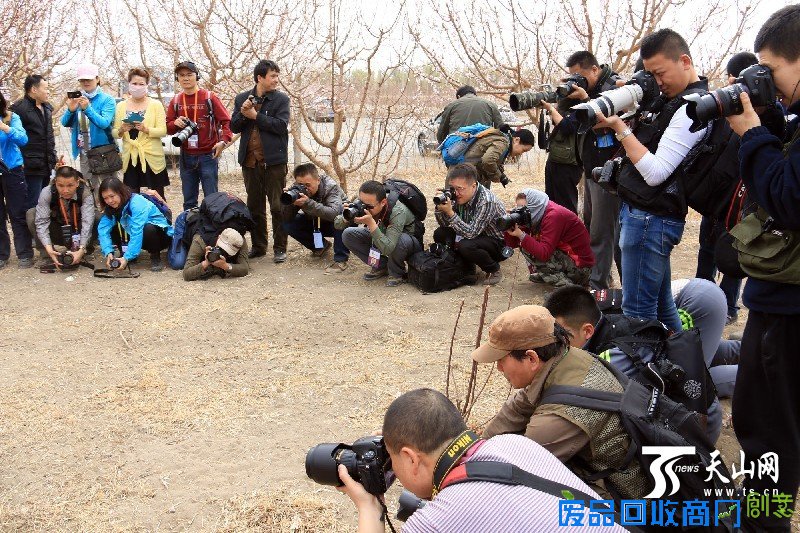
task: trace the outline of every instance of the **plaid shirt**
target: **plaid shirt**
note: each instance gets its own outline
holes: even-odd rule
[[[506,214],[505,206],[491,191],[478,183],[476,192],[472,199],[466,204],[462,206],[455,206],[453,215],[448,217],[437,210],[435,214],[436,220],[440,225],[452,228],[457,235],[465,239],[473,239],[479,236],[484,235],[499,239],[503,239],[503,233],[497,228],[496,220]]]

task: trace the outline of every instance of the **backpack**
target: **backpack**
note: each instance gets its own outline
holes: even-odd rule
[[[464,279],[467,273],[465,263],[459,255],[449,248],[439,245],[439,247],[432,247],[431,251],[421,251],[412,255],[409,259],[408,281],[425,294],[450,290],[458,287],[466,283]]]
[[[465,155],[469,148],[477,139],[500,130],[481,123],[477,123],[472,125],[459,128],[454,132],[449,134],[437,149],[441,152],[444,163],[448,166],[456,165],[465,161]]]
[[[708,440],[696,413],[692,412],[680,403],[673,401],[658,388],[650,387],[626,376],[608,362],[599,359],[623,386],[624,392],[618,393],[582,387],[554,385],[546,389],[539,404],[559,404],[600,411],[616,413],[631,440],[628,453],[619,470],[626,470],[632,460],[637,459],[644,471],[653,473],[651,466],[659,457],[646,452],[657,452],[644,447],[667,448],[681,446],[694,447],[694,455],[685,454],[658,467],[661,483],[666,482],[666,486],[655,484],[653,492],[645,497],[666,498],[676,502],[695,500],[708,501],[712,511],[710,525],[691,531],[724,532],[734,531],[732,514],[720,513],[715,504],[716,498],[728,496],[728,500],[737,499],[732,481],[723,482],[719,476],[714,475],[706,482],[707,470],[713,464],[719,473],[727,479],[731,477],[722,461],[715,461],[711,454],[716,450]],[[613,472],[608,470],[589,476],[591,480],[603,479]],[[670,479],[666,480],[664,468]]]
[[[255,225],[249,210],[244,202],[235,195],[221,191],[205,196],[199,208],[198,215],[194,220],[188,221],[183,240],[189,247],[195,233],[199,233],[207,244],[214,243],[221,232],[228,227],[237,230],[243,237],[247,231],[252,230]]]
[[[646,385],[659,386],[669,398],[684,405],[687,409],[705,415],[716,397],[716,389],[704,361],[699,331],[695,328],[678,332],[670,336],[666,327],[659,320],[632,318],[621,314],[602,316],[595,333],[583,349],[607,359],[604,352],[616,347],[632,360],[636,371],[632,378]],[[643,360],[652,354],[652,358],[647,364]]]
[[[173,221],[172,217],[172,213],[168,205],[156,197],[152,195],[144,193],[136,193],[153,203],[165,217],[168,223],[172,225]]]
[[[411,211],[415,218],[415,222],[414,235],[421,244],[425,231],[425,227],[423,222],[427,215],[428,207],[425,196],[421,192],[418,187],[408,181],[391,178],[385,180],[384,183],[390,208],[399,200],[402,203]]]
[[[188,246],[184,243],[183,238],[188,222],[197,216],[199,208],[196,207],[182,212],[175,218],[173,237],[168,253],[168,260],[171,268],[175,270],[180,270],[184,268],[188,253]]]

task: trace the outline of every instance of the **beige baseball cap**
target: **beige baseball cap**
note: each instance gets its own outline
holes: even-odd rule
[[[217,239],[216,244],[231,257],[235,256],[243,246],[244,240],[241,234],[236,230],[232,228],[227,228],[221,232]]]
[[[472,352],[472,359],[479,363],[488,363],[495,362],[501,359],[511,351],[532,349],[548,345],[555,341],[554,330],[555,319],[545,307],[533,305],[522,305],[501,314],[491,324],[489,330],[488,341]]]

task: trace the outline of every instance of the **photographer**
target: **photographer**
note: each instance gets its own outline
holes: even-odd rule
[[[250,269],[248,255],[248,246],[242,235],[236,230],[232,228],[226,228],[218,236],[213,247],[204,241],[201,233],[195,234],[188,252],[186,261],[183,271],[183,279],[187,281],[202,280],[217,276],[222,278],[231,277],[240,277],[248,275]]]
[[[167,133],[171,135],[184,133],[189,135],[184,138],[174,137],[173,141],[182,140],[180,147],[180,176],[182,184],[183,211],[197,206],[200,185],[202,184],[203,194],[208,195],[218,191],[218,175],[219,157],[226,144],[231,142],[230,115],[216,94],[199,87],[200,74],[196,64],[190,61],[183,61],[174,68],[175,78],[182,90],[174,96],[167,108],[166,115]],[[196,125],[187,132],[186,128],[192,125]]]
[[[363,215],[356,216],[349,222],[342,213],[334,219],[334,227],[339,230],[343,230],[342,240],[344,245],[372,269],[363,275],[365,280],[372,281],[388,275],[386,287],[396,287],[406,282],[406,262],[409,257],[422,249],[422,244],[415,235],[415,216],[400,200],[390,207],[384,184],[370,179],[363,183],[359,189],[359,201],[363,209]],[[345,208],[352,208],[353,204],[346,204]],[[354,228],[354,224],[365,225]]]
[[[545,192],[551,200],[576,214],[578,213],[578,191],[577,187],[582,177],[583,169],[578,156],[577,135],[577,128],[574,121],[563,119],[570,114],[568,107],[574,104],[574,100],[570,98],[562,98],[555,105],[545,100],[541,100],[541,107],[548,112],[554,129],[548,135],[543,130],[545,121],[543,115],[539,131],[541,147],[545,140],[542,135],[547,135],[547,159],[545,165]]]
[[[499,128],[503,122],[497,105],[484,99],[477,97],[475,88],[465,84],[456,91],[456,100],[448,104],[442,111],[440,124],[436,135],[437,141],[440,145],[448,135],[462,127],[478,123]]]
[[[707,80],[698,77],[686,42],[680,35],[670,29],[663,29],[643,38],[641,52],[645,68],[656,78],[662,97],[637,119],[634,132],[616,115],[606,118],[599,112],[597,125],[613,129],[626,152],[619,172],[617,191],[622,202],[620,218],[620,244],[622,255],[623,310],[625,315],[637,318],[657,319],[673,331],[680,331],[681,323],[669,288],[671,280],[670,255],[673,247],[681,241],[688,207],[678,179],[680,174],[678,167],[691,149],[704,135],[705,127],[694,133],[689,130],[692,120],[687,116],[684,95],[707,91]]]
[[[58,259],[59,255],[55,250],[53,244],[63,246],[72,257],[72,265],[81,264],[91,240],[96,215],[94,200],[88,185],[83,182],[81,174],[75,169],[69,166],[58,167],[53,183],[41,190],[36,207],[28,210],[27,217],[28,226],[31,234],[36,236],[36,243],[43,256],[47,255],[54,265],[59,268],[63,266]],[[70,240],[66,240],[65,228],[68,227]]]
[[[486,481],[460,482],[455,489],[454,481],[464,478],[469,464],[487,461],[506,463],[555,483],[562,489],[598,500],[598,495],[540,445],[519,435],[504,435],[482,441],[469,431],[459,411],[445,395],[430,389],[418,389],[401,395],[390,404],[383,421],[383,442],[389,454],[393,471],[403,486],[419,498],[433,501],[413,513],[402,528],[405,533],[438,531],[444,533],[519,531],[557,531],[559,527],[559,502],[562,496],[552,494],[543,488],[536,489]],[[349,475],[346,466],[340,465],[337,470],[344,487],[338,489],[350,497],[358,511],[358,532],[384,532],[384,504]],[[619,526],[607,526],[601,531],[625,531]],[[446,452],[457,449],[455,459]],[[579,514],[586,520],[587,510]]]
[[[505,185],[508,181],[504,172],[503,166],[508,157],[515,158],[531,150],[535,143],[534,135],[527,128],[513,131],[506,126],[495,132],[476,139],[466,152],[464,161],[473,164],[477,170],[479,183],[487,188],[491,187],[492,182]]]
[[[551,200],[542,192],[528,187],[516,196],[517,209],[524,209],[529,220],[521,224],[515,224],[504,233],[506,246],[520,249],[528,264],[530,281],[549,283],[556,287],[572,284],[588,286],[590,270],[594,260],[589,243],[589,235],[584,225],[573,212]]]
[[[749,96],[743,92],[740,99],[744,113],[728,117],[731,128],[742,138],[739,154],[741,176],[748,190],[762,211],[751,216],[761,229],[761,238],[779,237],[791,258],[780,268],[770,274],[759,268],[759,262],[752,263],[743,296],[744,304],[750,309],[742,341],[740,367],[733,404],[734,430],[746,457],[758,457],[765,452],[775,452],[780,459],[780,476],[775,483],[769,476],[749,477],[745,482],[745,488],[759,493],[776,490],[789,496],[793,503],[800,484],[800,460],[797,455],[800,443],[800,366],[797,362],[797,348],[800,343],[800,292],[797,251],[800,234],[800,133],[797,117],[788,125],[792,135],[782,139],[770,133],[754,110]],[[800,41],[800,5],[790,5],[772,14],[758,32],[754,46],[762,65],[769,68],[780,99],[790,114],[800,115]],[[778,513],[770,512],[747,520],[754,531],[790,531],[790,513]],[[746,258],[741,252],[738,258],[743,265]]]
[[[310,163],[298,165],[293,172],[295,185],[286,192],[296,193],[297,199],[283,206],[284,231],[312,252],[313,257],[323,257],[331,247],[331,243],[323,237],[333,237],[334,261],[325,271],[326,275],[346,271],[350,251],[344,246],[342,238],[343,230],[335,229],[333,222],[342,211],[346,196],[340,186],[329,176],[319,174],[317,167]],[[301,186],[303,190],[292,190]],[[288,200],[295,198],[293,194]],[[285,201],[282,195],[281,202]]]
[[[288,156],[288,124],[290,113],[288,96],[278,90],[280,68],[273,60],[262,60],[254,67],[253,74],[255,85],[253,89],[238,94],[235,99],[231,125],[233,131],[241,134],[237,161],[241,164],[247,196],[247,205],[256,224],[255,228],[251,233],[252,243],[251,258],[265,256],[268,245],[266,210],[269,201],[273,242],[273,261],[280,264],[286,260],[287,235],[284,229],[280,197],[286,184]]]
[[[503,244],[503,234],[497,226],[497,220],[506,214],[504,205],[490,190],[479,183],[477,171],[473,164],[463,163],[450,168],[447,175],[448,184],[453,194],[452,198],[437,205],[435,216],[440,226],[434,232],[434,241],[454,249],[474,271],[476,265],[486,272],[485,285],[494,285],[502,281],[499,262],[506,259],[502,254]]]

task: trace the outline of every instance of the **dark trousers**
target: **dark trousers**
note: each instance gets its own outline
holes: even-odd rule
[[[545,192],[551,200],[577,214],[578,191],[577,186],[580,181],[583,170],[581,166],[558,163],[553,162],[548,158],[545,165]]]
[[[800,358],[797,353],[800,342],[800,315],[776,315],[750,310],[742,340],[739,367],[732,404],[734,431],[745,455],[746,466],[751,460],[756,464],[754,479],[746,481],[747,488],[760,492],[776,489],[794,499],[800,485],[800,380]],[[791,531],[789,518],[774,517],[774,503],[767,518],[764,513],[755,521],[759,524],[755,531]],[[777,483],[767,476],[758,477],[758,460],[766,452],[775,452],[779,459],[779,473]]]
[[[252,251],[258,253],[265,253],[268,246],[266,210],[269,201],[273,239],[273,251],[277,253],[286,251],[288,237],[283,227],[282,212],[280,197],[286,184],[286,176],[289,168],[285,164],[263,166],[259,165],[255,168],[242,167],[242,169],[247,197],[247,206],[255,223],[255,228],[251,231],[252,243]]]
[[[502,249],[504,245],[502,240],[487,236],[479,236],[473,239],[462,239],[456,243],[456,236],[455,232],[452,228],[444,227],[439,227],[434,232],[433,238],[435,242],[446,245],[454,249],[468,264],[473,266],[477,265],[482,270],[487,273],[497,272],[500,268],[499,262],[505,259],[502,255]]]
[[[27,184],[26,209],[29,209],[35,207],[38,201],[42,189],[49,185],[50,178],[49,174],[42,174],[40,170],[35,173],[33,172],[26,172],[25,176]]]
[[[310,250],[315,250],[313,235],[317,221],[317,219],[301,214],[297,214],[294,219],[283,223],[283,228],[286,233],[297,241],[306,248]],[[319,220],[320,230],[323,237],[333,237],[334,261],[339,262],[345,262],[348,260],[350,251],[343,243],[342,238],[343,230],[336,230],[332,221]]]
[[[723,224],[709,217],[702,217],[699,233],[699,245],[697,268],[695,277],[714,281],[717,273],[714,254],[716,243],[723,231]],[[727,303],[727,316],[737,318],[739,309],[738,302],[741,290],[742,280],[734,277],[723,275],[719,285],[725,295]]]
[[[10,238],[5,220],[10,220],[13,235],[16,254],[19,259],[28,259],[33,257],[32,238],[26,223],[26,207],[28,188],[22,166],[18,166],[3,174],[0,178],[0,260],[8,260],[10,256]]]
[[[142,250],[148,251],[152,254],[157,254],[163,250],[168,249],[171,243],[171,237],[167,235],[166,231],[158,226],[147,223],[143,229]],[[119,230],[119,225],[114,225],[111,231],[111,237],[112,243],[118,247],[121,252],[122,239]]]

